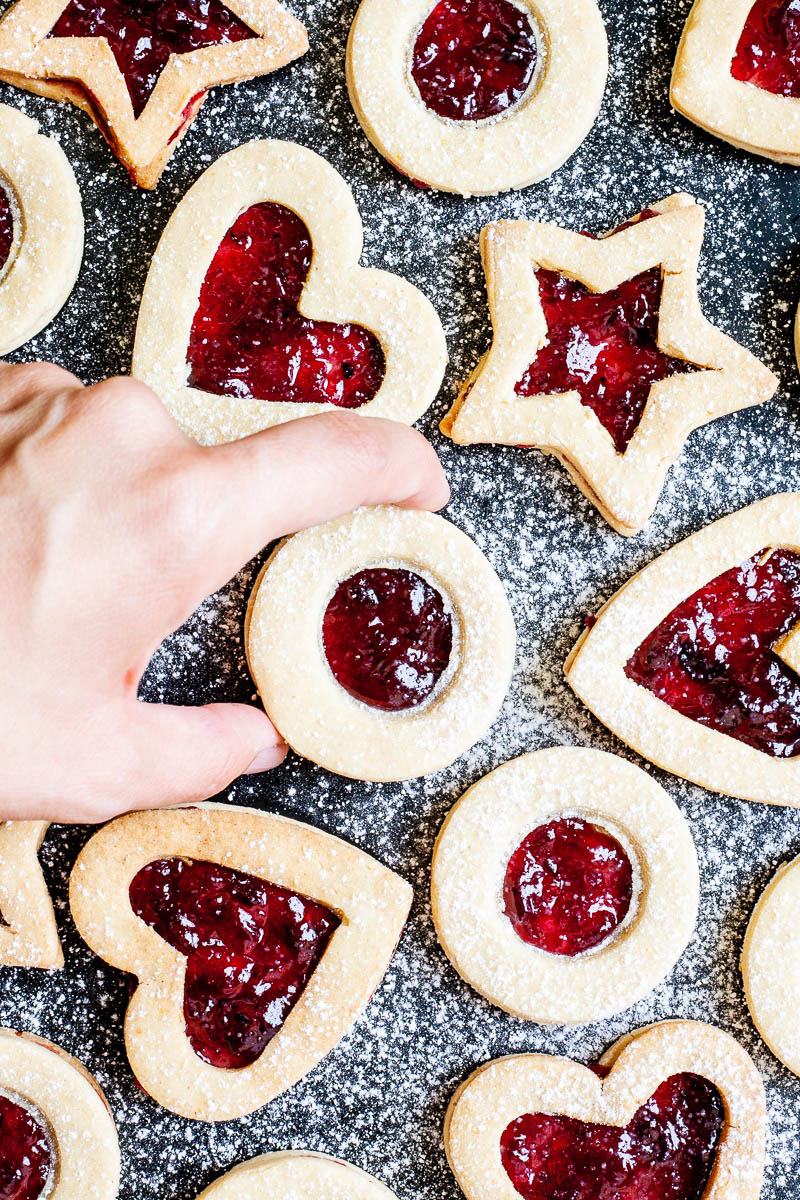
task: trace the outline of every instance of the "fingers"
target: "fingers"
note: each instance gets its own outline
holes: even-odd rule
[[[204,542],[205,590],[215,590],[270,541],[341,515],[363,505],[386,503],[436,511],[449,499],[449,486],[433,446],[413,428],[395,422],[339,412],[298,419],[239,441],[203,451],[200,473],[201,485],[214,513]]]
[[[136,707],[129,717],[126,730],[125,776],[106,816],[133,809],[150,808],[201,801],[219,792],[240,775],[270,769],[284,760],[287,750],[286,745],[262,710],[245,704],[212,704],[201,707],[184,707],[131,701]]]
[[[33,401],[46,401],[55,392],[78,389],[83,390],[83,385],[79,379],[66,370],[57,365],[45,362],[38,362],[26,364],[11,364],[0,362],[0,413],[9,413]]]

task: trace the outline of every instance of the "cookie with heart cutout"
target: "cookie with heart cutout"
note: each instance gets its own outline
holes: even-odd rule
[[[800,571],[800,494],[777,494],[717,521],[673,547],[628,581],[589,621],[565,663],[566,678],[577,695],[608,728],[639,753],[670,772],[716,792],[764,803],[800,806]]]
[[[542,1197],[576,1195],[595,1200],[601,1193],[590,1185],[593,1178],[612,1194],[657,1194],[660,1200],[758,1200],[764,1171],[766,1109],[763,1083],[749,1055],[731,1036],[708,1024],[674,1019],[628,1034],[611,1047],[596,1066],[587,1068],[568,1059],[541,1054],[518,1054],[484,1064],[456,1091],[446,1114],[444,1137],[449,1164],[468,1200],[538,1200]]]
[[[409,885],[366,853],[309,825],[252,809],[209,803],[197,807],[135,813],[116,819],[93,836],[79,855],[70,879],[70,905],[78,930],[98,956],[139,979],[125,1018],[125,1043],[132,1071],[143,1089],[164,1107],[192,1120],[223,1121],[249,1114],[289,1088],[316,1065],[348,1031],[382,980],[400,936],[413,897]]]
[[[389,0],[362,0],[350,31],[345,65],[351,104],[368,139],[398,171],[430,187],[465,195],[494,193],[527,186],[552,174],[573,154],[591,129],[601,105],[608,71],[608,48],[604,24],[595,0],[415,0],[401,6]]]
[[[670,92],[671,105],[684,116],[712,134],[744,150],[784,163],[800,165],[800,62],[796,49],[800,35],[800,12],[794,0],[695,0],[686,22],[674,66]]]
[[[348,184],[323,158],[302,146],[280,141],[257,141],[240,146],[219,158],[190,189],[171,216],[153,258],[141,302],[131,373],[152,387],[184,430],[203,443],[229,441],[282,422],[339,407],[412,424],[437,395],[447,358],[443,329],[433,306],[414,285],[388,272],[359,266],[363,237],[361,220]]]
[[[267,74],[306,53],[308,41],[304,27],[275,0],[203,0],[202,6],[189,0],[177,0],[167,13],[154,4],[131,7],[122,0],[108,0],[102,5],[84,0],[16,0],[0,20],[0,80],[43,96],[75,104],[90,116],[137,186],[154,189],[168,160],[195,117],[209,88]]]
[[[64,963],[52,902],[37,856],[49,824],[44,821],[0,821],[0,966],[51,968],[61,968]]]
[[[752,1019],[761,1036],[777,1058],[796,1075],[800,1075],[800,1038],[796,1017],[800,1000],[800,952],[796,937],[798,903],[800,899],[800,858],[796,858],[780,867],[758,900],[747,928],[742,955],[741,966],[747,1002]]]
[[[120,1156],[114,1119],[100,1087],[86,1069],[57,1045],[31,1034],[0,1028],[0,1159],[3,1165],[3,1180],[8,1196],[18,1200],[111,1200],[117,1196],[120,1171]]]
[[[56,140],[38,133],[38,123],[9,106],[0,105],[0,355],[6,355],[33,337],[52,321],[69,297],[79,272],[83,254],[84,226],[80,194],[72,168]]]
[[[327,1155],[303,1150],[293,1150],[263,1155],[238,1165],[204,1191],[196,1200],[343,1200],[396,1200],[394,1193],[361,1169]]]
[[[649,993],[671,971],[692,935],[699,901],[699,870],[690,828],[676,805],[658,783],[639,768],[611,754],[588,748],[557,747],[528,753],[495,769],[466,792],[447,816],[435,845],[431,876],[432,915],[440,943],[458,972],[489,1000],[517,1016],[543,1024],[586,1024],[614,1015]]]
[[[444,518],[427,512],[382,506],[367,508],[297,534],[279,545],[264,565],[250,596],[245,632],[247,658],[266,711],[291,748],[329,770],[351,778],[380,781],[402,780],[428,774],[449,765],[484,735],[498,713],[510,681],[515,651],[515,623],[500,580],[476,543]]]
[[[696,279],[704,229],[704,209],[690,197],[679,193],[645,210],[600,239],[545,223],[507,220],[485,227],[480,238],[494,339],[440,426],[457,444],[494,443],[540,449],[560,461],[580,490],[619,533],[630,536],[643,528],[656,506],[667,474],[693,430],[715,419],[771,398],[779,382],[753,355],[707,321],[700,308]]]

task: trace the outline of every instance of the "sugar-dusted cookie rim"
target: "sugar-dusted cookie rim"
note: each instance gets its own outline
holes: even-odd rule
[[[213,1183],[198,1196],[196,1200],[343,1200],[396,1200],[394,1193],[367,1172],[346,1162],[321,1153],[302,1150],[290,1150],[266,1154],[239,1164]]]
[[[658,501],[666,475],[693,430],[721,416],[769,399],[779,383],[775,376],[749,352],[707,321],[700,306],[696,279],[704,229],[704,210],[691,197],[679,193],[649,207],[658,214],[596,240],[549,223],[505,220],[483,228],[481,244],[494,340],[442,423],[442,430],[458,444],[495,443],[535,447],[557,457],[580,489],[617,531],[628,536],[644,527]],[[659,264],[664,277],[658,332],[659,348],[708,369],[671,376],[654,384],[641,420],[623,455],[617,452],[611,436],[576,391],[528,397],[517,396],[514,387],[547,339],[547,325],[539,298],[536,267],[558,271],[601,293]]]
[[[774,1055],[794,1074],[800,1075],[800,1035],[797,1022],[797,1009],[800,1002],[800,955],[796,935],[797,913],[800,900],[800,857],[781,865],[759,897],[748,924],[742,952],[741,965],[746,998],[751,1017],[759,1033]]]
[[[196,807],[134,813],[116,819],[93,836],[81,852],[70,877],[70,906],[79,932],[99,957],[140,979],[125,1015],[125,1043],[133,1074],[148,1093],[165,1108],[191,1119],[218,1121],[243,1116],[266,1104],[312,1069],[347,1032],[380,983],[400,937],[412,898],[411,886],[366,853],[328,833],[289,818],[237,806],[206,803]],[[211,861],[254,875],[323,903],[342,918],[323,956],[286,1021],[258,1059],[247,1067],[228,1070],[212,1067],[195,1055],[186,1033],[183,1006],[186,959],[132,912],[128,891],[132,878],[149,862],[176,856]]]
[[[400,6],[392,0],[362,0],[350,31],[345,62],[350,100],[367,138],[398,170],[432,187],[465,195],[488,194],[524,187],[553,173],[571,156],[589,132],[600,108],[608,70],[607,36],[596,0],[523,0],[536,30],[540,66],[530,89],[517,105],[498,117],[475,123],[443,120],[425,106],[410,75],[409,61],[416,34],[432,5],[430,0],[415,0]]]
[[[488,999],[513,1014],[543,1024],[584,1024],[614,1015],[649,993],[670,972],[692,935],[699,901],[699,872],[693,840],[687,822],[663,788],[638,767],[614,755],[588,748],[558,747],[530,752],[495,769],[471,787],[450,811],[439,834],[432,859],[431,888],[433,920],[441,944],[459,973]],[[510,855],[532,830],[562,816],[578,816],[607,830],[620,841],[632,861],[636,883],[630,916],[610,938],[594,950],[572,957],[550,954],[519,939],[502,907],[503,880]]]
[[[135,181],[141,187],[154,188],[168,160],[197,111],[206,90],[215,85],[236,82],[273,71],[307,52],[308,41],[305,28],[275,0],[229,0],[227,5],[257,36],[237,43],[214,45],[170,57],[142,113],[136,119],[127,86],[106,38],[47,37],[70,0],[17,0],[0,21],[0,80],[49,97],[72,102],[91,116]]]
[[[69,297],[78,275],[83,255],[84,225],[80,194],[73,171],[58,142],[40,133],[38,123],[10,106],[0,105],[0,183],[9,191],[14,221],[14,239],[8,261],[0,272],[0,355],[7,354],[27,341],[52,321]]]
[[[566,678],[577,695],[601,722],[631,747],[662,768],[711,790],[743,799],[780,805],[800,807],[800,759],[778,759],[685,717],[625,675],[624,668],[634,651],[677,605],[714,578],[768,547],[800,549],[800,493],[783,493],[769,497],[706,526],[663,553],[621,587],[601,608],[593,625],[583,633],[565,661]],[[795,638],[785,638],[779,654],[795,669],[800,648]]]
[[[48,1200],[115,1200],[120,1174],[120,1157],[115,1123],[106,1099],[97,1082],[81,1063],[54,1044],[36,1035],[0,1028],[0,1090],[12,1099],[29,1103],[35,1116],[43,1121],[53,1148],[54,1160],[54,1179],[47,1192]]]
[[[366,508],[293,536],[277,547],[262,570],[251,593],[246,624],[246,649],[249,665],[268,715],[293,749],[327,769],[352,778],[381,781],[415,778],[446,767],[484,735],[500,709],[512,672],[515,647],[515,625],[502,584],[486,557],[468,536],[440,515],[390,506]],[[337,683],[326,661],[320,635],[323,612],[338,583],[368,566],[399,565],[421,574],[441,592],[453,612],[455,637],[451,664],[427,705],[389,714],[354,699]]]
[[[47,821],[2,821],[0,825],[0,915],[5,923],[0,926],[0,965],[51,969],[63,967],[64,961],[52,902],[37,855],[49,825]]]
[[[612,1069],[605,1081],[573,1060],[540,1054],[520,1054],[494,1060],[478,1068],[455,1092],[445,1118],[444,1142],[449,1164],[468,1200],[520,1200],[501,1162],[500,1139],[508,1123],[524,1113],[546,1112],[595,1123],[626,1125],[666,1078],[685,1071],[699,1074],[718,1088],[725,1108],[725,1124],[703,1200],[758,1200],[764,1171],[766,1107],[763,1083],[749,1055],[730,1035],[706,1023],[672,1019],[623,1036],[599,1061]]]
[[[441,322],[429,300],[408,281],[389,272],[358,265],[364,236],[361,219],[348,183],[320,155],[295,143],[267,140],[249,142],[221,156],[199,178],[176,207],[164,231],[151,264],[141,302],[133,354],[132,374],[152,387],[181,426],[201,443],[228,441],[289,420],[334,409],[330,404],[306,404],[214,395],[189,387],[186,353],[202,284],[220,241],[241,212],[254,204],[271,200],[297,213],[307,227],[312,241],[312,261],[298,307],[307,318],[358,323],[371,330],[382,344],[387,370],[376,396],[355,412],[413,423],[435,399],[448,358]]]
[[[800,165],[800,99],[778,95],[735,78],[731,73],[731,65],[754,0],[695,0],[684,27],[672,74],[670,99],[674,109],[712,134],[744,150],[785,163]]]

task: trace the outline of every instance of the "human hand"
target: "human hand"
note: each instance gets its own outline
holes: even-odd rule
[[[136,688],[154,650],[193,610],[271,540],[367,504],[388,503],[435,510],[448,501],[448,486],[434,451],[421,435],[406,426],[338,411],[294,421],[234,443],[204,449],[181,432],[148,387],[121,377],[86,388],[65,370],[46,364],[0,367],[0,735],[0,818],[98,822],[125,810],[196,801],[218,792],[239,774],[267,769],[282,761],[287,748],[263,711],[245,704],[212,704],[196,708],[139,703]]]

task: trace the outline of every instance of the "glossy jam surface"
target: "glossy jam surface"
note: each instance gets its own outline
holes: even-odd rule
[[[748,83],[774,94],[796,98],[800,97],[800,0],[757,0],[751,10],[737,46],[731,66],[731,73],[735,79]]]
[[[241,1068],[254,1062],[281,1027],[303,991],[340,920],[321,904],[253,876],[209,862],[175,858],[151,862],[139,871],[130,884],[130,901],[134,912],[172,946],[187,957],[183,1008],[187,1033],[196,1055],[217,1068]]]
[[[452,618],[440,593],[419,575],[404,568],[378,567],[362,570],[339,584],[324,613],[322,627],[323,647],[331,670],[338,683],[354,697],[375,708],[387,711],[398,711],[416,707],[430,696],[449,663],[453,640]]]
[[[0,271],[1,273],[9,257],[13,242],[14,232],[14,226],[13,213],[9,196],[1,181],[0,183]]]
[[[612,438],[617,452],[624,452],[642,417],[652,383],[693,369],[692,364],[664,353],[658,348],[657,337],[663,282],[660,267],[654,267],[606,293],[593,293],[584,285],[554,271],[541,269],[536,272],[540,297],[548,329],[548,343],[543,346],[514,389],[519,396],[548,395],[577,390],[583,404],[592,409]]]
[[[179,54],[209,46],[232,43],[254,38],[255,34],[219,0],[71,0],[50,32],[49,37],[103,37],[107,40],[126,82],[136,118],[141,114],[171,54]]]
[[[217,395],[253,397],[267,401],[325,403],[345,408],[358,408],[374,397],[384,377],[385,361],[381,345],[372,333],[357,325],[315,321],[301,316],[297,308],[312,258],[312,243],[306,226],[298,216],[281,205],[267,202],[250,207],[238,217],[223,239],[205,277],[191,331],[187,357],[190,370],[189,385]]]
[[[518,936],[526,942],[553,954],[573,956],[597,946],[608,938],[624,919],[630,908],[633,886],[632,864],[624,849],[608,831],[575,816],[554,820],[533,830],[515,851],[508,862],[504,883],[504,908]]]
[[[51,1172],[51,1148],[45,1129],[27,1109],[0,1094],[0,1200],[37,1200],[45,1189]]]
[[[724,1109],[718,1090],[709,1082],[696,1074],[684,1073],[668,1078],[636,1113],[626,1128],[589,1124],[572,1118],[542,1114],[523,1114],[508,1125],[501,1138],[501,1159],[514,1187],[525,1200],[701,1200],[724,1124]]]
[[[677,606],[639,646],[625,666],[625,674],[683,715],[760,750],[771,757],[786,758],[800,755],[800,678],[773,653],[772,646],[800,622],[800,554],[778,548],[767,557],[765,551],[717,577]]]
[[[476,121],[500,115],[519,101],[532,82],[537,60],[536,36],[527,13],[509,0],[438,0],[421,27],[413,47],[411,73],[424,105],[438,115],[456,121]]]

